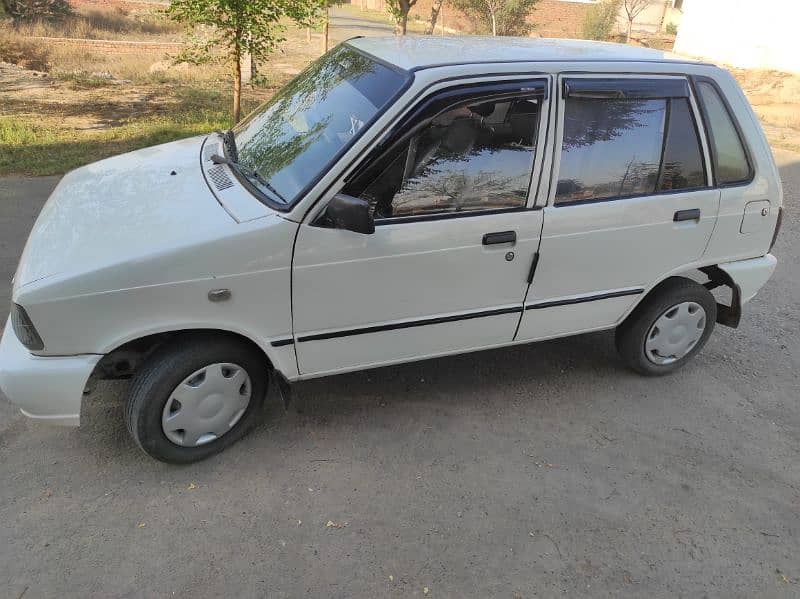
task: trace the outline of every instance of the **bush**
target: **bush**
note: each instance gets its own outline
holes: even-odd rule
[[[665,28],[665,32],[670,35],[677,35],[677,31],[678,29],[676,24],[672,22],[671,22],[667,24]]]
[[[24,21],[38,19],[57,19],[72,14],[72,10],[67,0],[0,0],[3,6],[4,12],[17,21],[24,20]]]
[[[601,2],[590,6],[586,14],[582,27],[581,34],[583,38],[594,40],[608,40],[611,35],[618,17],[620,5],[620,0],[604,0]]]
[[[39,71],[50,71],[50,56],[49,49],[41,43],[33,40],[27,40],[4,27],[0,27],[0,61],[17,65],[23,68]]]
[[[534,29],[534,25],[528,18],[539,0],[505,0],[495,13],[497,36],[526,36]],[[482,34],[492,34],[492,20],[489,8],[491,3],[486,0],[452,0],[452,6],[463,12],[472,21],[475,32]]]

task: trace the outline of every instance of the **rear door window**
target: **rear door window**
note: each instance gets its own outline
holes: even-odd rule
[[[709,134],[715,173],[717,183],[723,185],[745,182],[751,178],[752,170],[740,137],[732,118],[724,102],[713,84],[702,80],[697,82],[696,88],[704,109]]]
[[[636,80],[628,80],[619,87],[631,89],[629,93],[594,90],[566,98],[561,156],[555,202],[559,204],[604,200],[705,187],[706,178],[699,136],[688,97],[680,97],[680,92],[667,89],[667,93],[675,97],[659,97],[658,80],[642,80],[649,85],[635,88]]]

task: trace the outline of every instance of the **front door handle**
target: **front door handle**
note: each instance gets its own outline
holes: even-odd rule
[[[701,214],[701,209],[688,209],[686,210],[680,210],[675,212],[673,220],[676,222],[694,220],[700,220]]]
[[[516,231],[503,231],[499,232],[488,233],[484,235],[482,241],[483,245],[489,245],[511,243],[516,243]]]

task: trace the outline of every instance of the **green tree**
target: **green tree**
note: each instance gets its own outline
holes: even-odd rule
[[[622,5],[627,23],[626,36],[626,41],[630,43],[633,25],[633,24],[637,17],[646,9],[650,6],[652,0],[622,0]]]
[[[587,11],[582,27],[582,37],[586,39],[597,40],[607,40],[610,36],[616,23],[620,10],[621,0],[604,0],[601,2],[591,5]]]
[[[410,10],[417,2],[417,0],[387,0],[386,3],[387,9],[394,20],[396,24],[396,31],[401,35],[406,35],[408,14]]]
[[[453,5],[461,10],[472,19],[478,31],[483,32],[487,31],[496,36],[503,36],[526,35],[533,29],[533,25],[528,20],[528,16],[539,0],[453,0]]]
[[[429,24],[427,25],[425,30],[425,34],[429,35],[433,34],[437,21],[443,5],[445,0],[432,0],[431,15],[429,20]]]
[[[329,13],[331,7],[341,5],[347,0],[306,0],[309,4],[307,20],[301,24],[308,26],[310,32],[310,27],[321,25],[322,38],[321,49],[322,54],[326,53],[329,49],[330,45],[329,34]]]
[[[241,59],[248,54],[257,59],[261,59],[273,51],[283,39],[284,26],[281,19],[289,18],[299,22],[307,21],[310,11],[317,10],[317,4],[304,0],[173,0],[168,10],[169,15],[177,21],[193,27],[199,25],[208,28],[203,35],[194,37],[192,46],[178,57],[179,61],[199,64],[214,61],[226,61],[231,64],[233,73],[233,122],[239,122],[241,115]]]

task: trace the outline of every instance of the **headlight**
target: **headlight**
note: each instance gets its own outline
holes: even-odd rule
[[[40,350],[44,349],[44,344],[36,329],[27,313],[22,306],[12,303],[11,312],[11,320],[13,329],[20,342],[29,350]]]

